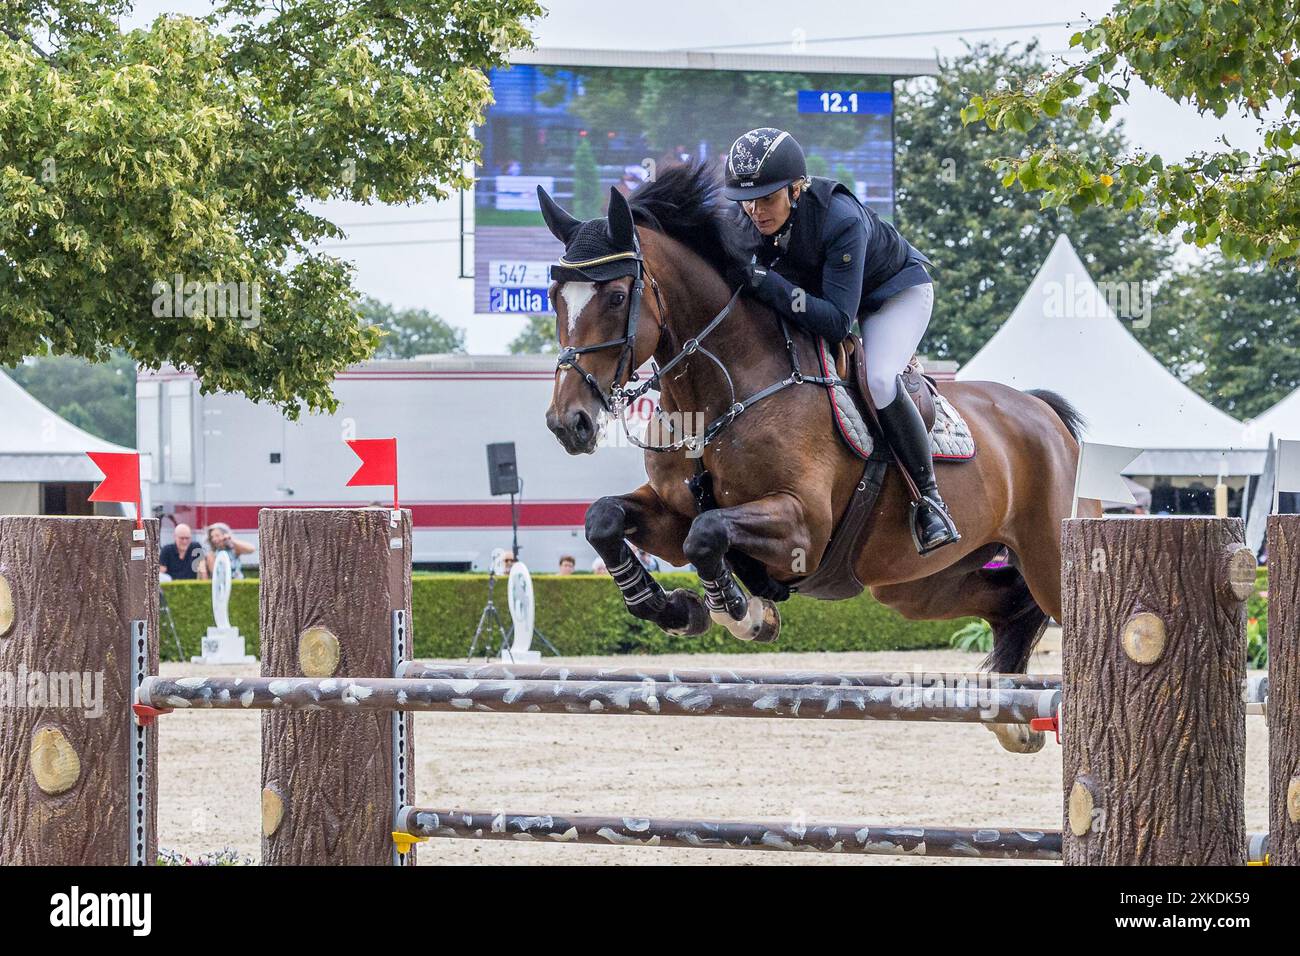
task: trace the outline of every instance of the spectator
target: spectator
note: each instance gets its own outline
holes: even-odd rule
[[[212,574],[217,554],[223,551],[227,552],[230,558],[232,578],[243,578],[241,556],[253,553],[256,549],[251,545],[234,537],[229,526],[224,523],[215,523],[209,526],[208,535],[209,552],[206,557],[207,572],[209,576]]]
[[[602,559],[598,557],[593,562],[591,568],[593,574],[600,575],[608,575],[608,570],[606,564]]]
[[[175,526],[173,543],[164,546],[160,552],[160,579],[164,573],[167,580],[187,580],[206,579],[208,575],[207,567],[203,560],[203,551],[201,546],[193,540],[193,534],[190,526],[180,523]]]
[[[574,556],[570,555],[562,555],[559,561],[559,567],[558,574],[564,576],[571,575],[575,572],[576,566],[576,560]]]
[[[628,542],[633,554],[647,571],[656,572],[661,570],[660,563],[656,557]]]

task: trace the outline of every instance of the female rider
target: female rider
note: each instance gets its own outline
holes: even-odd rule
[[[740,221],[757,251],[741,277],[753,295],[793,323],[835,345],[850,335],[855,316],[861,319],[868,388],[887,442],[916,483],[922,498],[913,504],[912,527],[920,554],[961,539],[938,491],[926,428],[918,410],[897,383],[929,325],[933,302],[932,281],[924,266],[930,261],[837,181],[808,176],[804,152],[789,132],[761,127],[739,137],[728,152],[724,197],[740,203],[748,219]]]

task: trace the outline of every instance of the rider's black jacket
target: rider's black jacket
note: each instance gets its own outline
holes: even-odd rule
[[[925,268],[930,261],[899,234],[895,227],[861,204],[843,184],[815,176],[810,187],[802,191],[787,228],[775,237],[763,237],[745,215],[736,220],[761,263],[770,269],[753,294],[793,323],[835,344],[851,332],[854,317],[874,313],[888,298],[907,288],[932,281]]]

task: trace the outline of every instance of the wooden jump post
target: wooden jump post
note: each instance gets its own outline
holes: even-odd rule
[[[411,573],[411,513],[372,509],[263,509],[259,515],[260,629],[263,679],[391,678],[398,663],[410,657]],[[262,862],[269,865],[378,865],[414,863],[414,857],[397,853],[390,836],[396,812],[405,802],[415,753],[410,715],[398,712],[334,712],[280,709],[262,714]]]
[[[1245,712],[1245,602],[1253,588],[1256,560],[1245,544],[1241,519],[1160,518],[1135,520],[1079,519],[1067,521],[1063,543],[1063,674],[1062,729],[1065,797],[1064,860],[1067,865],[1240,865],[1246,862],[1244,811]]]
[[[131,518],[0,516],[0,714],[0,865],[152,864],[156,859],[156,727],[138,727],[129,718],[137,677],[158,672],[158,522],[149,520],[138,530]]]
[[[1270,864],[1300,866],[1300,704],[1300,610],[1300,515],[1274,515],[1269,517],[1267,534],[1269,567],[1268,583],[1269,721],[1269,798]]]

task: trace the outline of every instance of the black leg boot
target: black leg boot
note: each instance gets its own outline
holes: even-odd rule
[[[930,448],[929,438],[920,414],[900,383],[894,399],[887,407],[878,409],[878,417],[887,441],[900,463],[911,475],[921,493],[921,500],[913,502],[911,520],[914,542],[920,554],[926,554],[942,546],[960,540],[960,535],[939,494]]]

